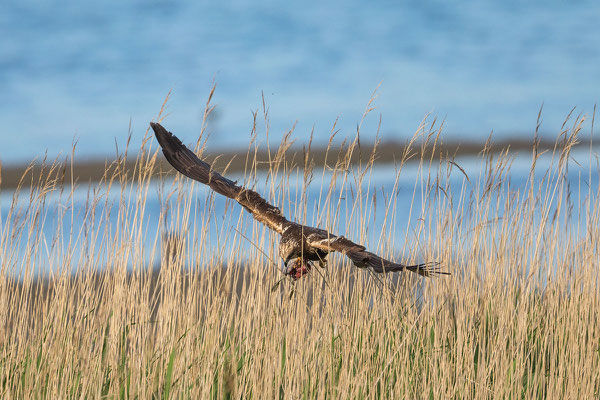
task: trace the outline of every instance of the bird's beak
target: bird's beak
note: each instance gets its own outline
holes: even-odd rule
[[[286,276],[289,273],[288,260],[284,260],[284,265],[283,272]]]
[[[284,267],[287,269],[289,261],[293,258],[290,256],[289,256],[285,259],[284,260]]]

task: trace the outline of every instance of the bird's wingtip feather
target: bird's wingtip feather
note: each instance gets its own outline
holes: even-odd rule
[[[427,277],[431,277],[441,275],[451,275],[451,273],[446,271],[442,271],[440,265],[441,267],[441,262],[430,262],[409,266],[406,268],[417,273],[422,276]]]

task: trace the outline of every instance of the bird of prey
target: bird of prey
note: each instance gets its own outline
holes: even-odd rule
[[[158,123],[150,123],[166,159],[177,171],[190,178],[209,186],[214,191],[238,202],[260,222],[280,234],[279,253],[284,262],[283,273],[295,281],[309,272],[316,261],[323,268],[326,264],[326,258],[329,252],[336,251],[345,255],[359,268],[368,268],[377,273],[401,271],[411,271],[425,277],[449,273],[438,270],[439,263],[425,263],[414,265],[405,265],[392,262],[366,250],[364,246],[355,243],[345,237],[332,234],[325,230],[300,224],[289,220],[281,213],[280,209],[270,204],[256,192],[238,185],[213,170],[210,164],[201,160],[175,136]]]

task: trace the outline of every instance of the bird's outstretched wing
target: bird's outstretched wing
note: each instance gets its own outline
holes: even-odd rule
[[[212,170],[211,165],[201,160],[174,135],[158,123],[150,123],[165,156],[169,163],[178,171],[188,177],[207,185],[214,191],[237,201],[258,220],[277,232],[282,233],[289,221],[283,216],[278,208],[270,204],[256,192],[242,187]]]
[[[354,264],[357,268],[369,268],[378,273],[401,271],[409,270],[422,276],[427,277],[438,275],[451,275],[447,272],[439,270],[439,262],[432,262],[413,265],[405,265],[392,262],[366,250],[364,246],[355,243],[345,237],[332,235],[324,231],[318,231],[307,235],[307,242],[313,247],[330,252],[335,251],[345,254]]]

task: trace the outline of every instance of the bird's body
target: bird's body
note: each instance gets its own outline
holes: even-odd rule
[[[325,230],[300,224],[286,219],[278,208],[270,204],[256,192],[242,187],[212,170],[211,165],[201,160],[176,137],[159,124],[150,123],[166,158],[173,167],[184,175],[207,185],[216,192],[237,201],[260,222],[280,234],[279,253],[285,264],[284,273],[296,280],[310,271],[314,261],[321,266],[325,266],[328,253],[332,251],[341,252],[351,259],[355,266],[362,268],[369,268],[378,273],[409,270],[423,276],[429,276],[437,274],[449,274],[438,269],[438,263],[428,263],[413,265],[405,265],[392,262],[367,251],[365,247],[340,236],[334,235]]]

